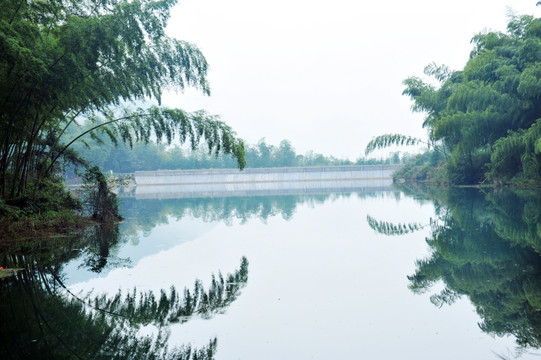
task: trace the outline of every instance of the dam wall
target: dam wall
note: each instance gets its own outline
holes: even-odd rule
[[[136,186],[158,185],[207,184],[286,182],[329,181],[362,180],[369,180],[392,179],[392,173],[403,165],[361,165],[359,166],[305,167],[267,168],[250,168],[242,171],[235,169],[197,170],[138,171],[134,175]]]
[[[401,165],[375,165],[373,166],[348,166],[292,168],[269,168],[247,169],[241,171],[233,169],[213,170],[155,171],[139,171],[134,174],[136,185],[134,194],[136,198],[178,198],[201,197],[254,196],[321,193],[334,192],[357,192],[369,189],[388,189],[392,184],[392,175]]]

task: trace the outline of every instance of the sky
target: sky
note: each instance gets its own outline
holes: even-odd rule
[[[211,88],[211,97],[205,96],[195,89],[188,89],[181,93],[169,92],[162,98],[165,105],[192,111],[203,109],[212,114],[217,114],[249,144],[255,144],[262,138],[276,147],[283,138],[290,140],[297,153],[304,154],[310,150],[329,156],[354,160],[364,155],[364,148],[373,137],[388,133],[399,133],[426,139],[426,130],[422,128],[423,115],[411,112],[411,100],[403,94],[403,80],[411,76],[423,76],[423,69],[431,63],[444,64],[456,71],[464,67],[472,47],[470,41],[475,34],[486,30],[505,31],[509,12],[541,16],[541,7],[535,7],[536,0],[465,0],[445,1],[423,0],[398,1],[308,0],[278,0],[268,1],[246,0],[181,0],[173,10],[167,31],[170,36],[195,44],[200,48],[210,65],[208,76]]]

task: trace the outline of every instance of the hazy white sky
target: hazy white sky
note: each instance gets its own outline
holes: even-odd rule
[[[397,132],[425,138],[425,130],[421,128],[422,115],[410,113],[410,99],[402,95],[402,81],[409,76],[421,76],[425,66],[432,62],[449,65],[453,70],[463,68],[471,49],[470,41],[473,35],[486,29],[504,31],[509,11],[540,16],[541,8],[535,6],[536,0],[458,0],[452,1],[412,0],[408,1],[298,0],[259,1],[255,0],[181,0],[174,10],[168,30],[170,35],[194,43],[202,50],[210,65],[209,78],[212,94],[209,98],[191,89],[182,94],[169,94],[164,97],[164,104],[190,110],[204,109],[213,114],[219,114],[247,143],[255,143],[264,136],[268,143],[276,145],[283,139],[289,139],[299,154],[309,150],[354,160],[364,154],[364,148],[371,138],[378,135]]]

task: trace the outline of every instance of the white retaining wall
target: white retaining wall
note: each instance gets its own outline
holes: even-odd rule
[[[140,186],[206,184],[225,184],[283,182],[341,181],[352,180],[373,180],[392,179],[392,173],[403,165],[363,165],[357,166],[310,167],[298,168],[252,168],[241,171],[234,169],[204,170],[137,171],[134,176],[136,185]]]
[[[311,194],[335,192],[353,192],[383,190],[387,190],[391,188],[392,184],[392,179],[373,179],[367,180],[325,181],[301,182],[230,183],[212,184],[193,184],[159,185],[137,186],[133,194],[137,199],[150,198],[175,198],[208,197],[251,196],[289,195],[306,194]]]

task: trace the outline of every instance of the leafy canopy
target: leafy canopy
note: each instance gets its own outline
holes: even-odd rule
[[[405,89],[403,93],[413,100],[412,110],[426,114],[423,125],[428,131],[429,143],[445,154],[447,178],[451,183],[460,184],[478,183],[488,179],[493,181],[525,178],[536,180],[541,179],[541,134],[540,130],[541,98],[541,19],[530,16],[510,16],[506,33],[486,32],[475,35],[472,40],[473,47],[470,58],[462,70],[452,71],[445,66],[431,64],[425,68],[425,73],[430,79],[426,81],[416,76],[404,80]],[[415,142],[412,138],[395,134],[381,136],[370,142],[366,151],[397,144],[410,144]]]
[[[202,53],[192,44],[166,36],[164,30],[176,0],[59,0],[49,1],[27,0],[5,0],[0,3],[0,125],[0,196],[4,198],[19,196],[32,187],[36,189],[55,173],[60,160],[77,161],[77,156],[68,150],[71,143],[87,133],[82,133],[72,138],[66,138],[65,131],[87,120],[95,124],[88,136],[96,137],[99,130],[112,139],[130,144],[134,141],[147,142],[151,139],[170,143],[177,137],[195,147],[200,140],[206,141],[212,153],[224,152],[237,158],[239,167],[244,168],[243,143],[230,128],[218,119],[203,112],[187,113],[178,109],[169,109],[158,106],[133,110],[127,104],[153,99],[160,103],[164,90],[182,90],[188,86],[198,88],[206,94],[210,93],[207,77],[208,65]]]

